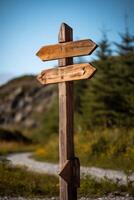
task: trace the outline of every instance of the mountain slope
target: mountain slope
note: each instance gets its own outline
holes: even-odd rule
[[[43,87],[37,82],[36,77],[32,76],[22,76],[24,77],[17,78],[0,87],[0,126],[3,126],[7,128],[26,129],[30,129],[34,128],[35,129],[39,127],[41,122],[42,117],[52,105],[54,99],[56,98],[57,94],[56,86],[52,85],[51,86]]]

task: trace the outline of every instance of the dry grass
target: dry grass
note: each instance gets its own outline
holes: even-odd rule
[[[31,144],[27,144],[15,142],[12,142],[0,141],[0,155],[5,155],[9,153],[21,152],[32,151],[35,149],[35,145]]]
[[[81,134],[76,134],[75,137],[75,148],[77,156],[79,157],[82,165],[93,166],[115,169],[119,169],[127,171],[131,170],[134,171],[134,129],[127,131],[129,130],[119,129],[106,129],[104,130],[99,130],[92,132],[85,132]],[[33,157],[39,160],[45,160],[53,162],[58,162],[58,136],[54,135],[43,145],[36,149],[35,153],[34,153]]]

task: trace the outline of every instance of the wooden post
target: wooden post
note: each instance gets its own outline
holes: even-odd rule
[[[59,152],[60,166],[60,170],[64,169],[65,166],[67,161],[70,162],[74,159],[74,152],[73,131],[73,82],[71,81],[69,82],[65,82],[59,83]],[[77,198],[77,187],[74,186],[73,171],[73,166],[67,169],[66,170],[67,176],[70,181],[67,183],[64,179],[60,177],[60,200],[76,200]],[[71,41],[73,40],[73,32],[72,28],[68,26],[69,25],[63,23],[60,28],[59,35],[59,43]],[[65,58],[59,60],[59,67],[62,67],[68,65],[73,64],[73,58]]]
[[[75,56],[88,55],[92,53],[97,47],[97,46],[93,41],[88,39],[84,40],[81,40],[73,42],[73,32],[72,28],[67,25],[68,24],[63,23],[60,28],[58,40],[59,44],[43,46],[37,53],[36,55],[40,57],[41,60],[46,61],[55,59],[59,59],[59,68],[55,68],[47,70],[42,71],[40,75],[39,74],[37,78],[41,84],[45,85],[53,83],[59,83],[59,148],[60,170],[60,200],[77,200],[77,187],[80,187],[80,166],[79,159],[75,157],[74,152],[73,124],[73,112],[74,114],[73,105],[73,80],[77,80],[91,78],[94,74],[96,70],[91,64],[84,63],[78,64],[73,65],[73,57]]]

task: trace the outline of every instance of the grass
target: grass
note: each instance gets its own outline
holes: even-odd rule
[[[79,191],[79,196],[90,197],[95,198],[99,197],[106,196],[110,193],[113,193],[118,191],[119,194],[123,193],[127,193],[132,196],[134,196],[134,184],[129,182],[126,186],[124,185],[119,185],[116,183],[114,183],[106,179],[103,179],[99,182],[98,182],[93,178],[90,176],[88,176],[81,180],[81,185]]]
[[[114,169],[119,170],[130,171],[128,170],[134,171],[134,129],[130,130],[122,129],[104,129],[106,130],[89,131],[84,133],[80,133],[75,135],[75,146],[76,154],[80,159],[81,165],[90,166],[94,166],[98,167]],[[33,155],[34,158],[41,161],[58,162],[58,136],[54,135],[44,144],[37,148]]]
[[[27,171],[26,168],[15,167],[5,164],[0,164],[0,196],[8,196],[15,197],[19,196],[30,197],[45,197],[58,196],[58,178],[49,175],[41,174],[36,173]]]
[[[0,163],[0,196],[6,196],[15,197],[19,196],[28,197],[47,197],[58,196],[59,194],[59,182],[57,177],[51,175],[41,174],[33,172],[29,172],[26,168],[14,167],[8,164],[4,163]],[[132,196],[134,196],[134,189],[132,183],[130,183],[126,186],[120,186],[105,179],[100,182],[97,182],[96,180],[89,176],[88,176],[81,180],[81,185],[79,189],[78,190],[78,196],[81,197],[98,197],[107,195],[110,193],[115,193],[113,192],[117,191],[120,193],[128,193]]]
[[[22,134],[21,132],[17,131],[13,130],[15,131],[8,130],[0,127],[0,155],[6,155],[10,153],[23,152],[30,151],[32,151],[38,146],[34,144],[31,139],[30,139]]]
[[[134,129],[127,131],[129,130],[121,129],[114,129],[110,130],[106,129],[102,131],[100,131],[88,132],[82,135],[83,134],[76,135],[75,139],[76,145],[75,144],[77,154],[80,158],[82,164],[84,165],[91,166],[95,166],[105,168],[109,168],[119,170],[129,171],[130,170],[134,171]]]
[[[57,163],[59,159],[58,154],[58,144],[59,146],[58,140],[58,136],[56,135],[52,135],[54,136],[50,136],[46,143],[44,145],[40,145],[35,151],[36,152],[34,152],[32,157],[36,159],[37,160],[42,161],[46,161],[54,163]]]
[[[116,129],[110,130],[106,129],[102,131],[87,132],[78,134],[75,135],[75,144],[77,156],[79,157],[82,165],[95,166],[107,168],[120,169],[124,169],[127,173],[131,173],[134,169],[133,163],[134,163],[134,130],[125,131],[127,130]],[[5,162],[4,158],[0,163],[0,196],[10,196],[15,197],[19,196],[30,197],[50,197],[59,195],[59,182],[57,177],[44,174],[41,174],[27,171],[27,168],[14,167]],[[58,162],[58,135],[55,134],[50,136],[43,145],[28,144],[26,143],[15,141],[0,141],[0,155],[5,155],[9,153],[21,152],[28,151],[35,151],[33,155],[34,158],[44,161]],[[90,176],[88,176],[81,180],[81,186],[78,192],[78,196],[91,197],[97,197],[104,196],[117,191],[120,193],[128,193],[132,196],[134,196],[134,185],[130,182],[125,186],[120,185],[113,183],[106,179],[102,180],[98,182]]]
[[[28,152],[33,151],[38,147],[33,144],[29,144],[29,145],[27,144],[15,142],[12,142],[0,141],[0,155],[6,155],[10,153],[23,152]]]

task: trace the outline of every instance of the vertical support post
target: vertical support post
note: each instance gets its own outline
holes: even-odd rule
[[[59,83],[59,153],[60,165],[60,169],[61,171],[64,167],[67,160],[71,160],[70,161],[74,159],[74,150],[73,129],[73,82],[62,82],[64,83]],[[61,176],[60,178],[60,200],[77,200],[77,188],[74,183],[73,173],[73,165],[71,165],[72,167],[70,167],[67,171],[67,176],[70,181],[66,182]],[[58,39],[59,43],[71,41],[73,40],[73,32],[72,28],[68,26],[69,25],[63,23],[60,28],[59,35]],[[67,58],[63,59],[59,59],[59,67],[65,66],[71,64],[73,64],[73,58]]]

